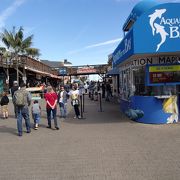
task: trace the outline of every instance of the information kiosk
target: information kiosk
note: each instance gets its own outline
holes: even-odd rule
[[[113,68],[119,68],[119,77],[120,107],[122,111],[132,119],[144,123],[148,123],[161,124],[178,122],[180,119],[179,110],[180,112],[180,10],[180,3],[172,3],[158,4],[153,1],[143,1],[135,6],[123,27],[123,29],[125,36],[113,53]]]

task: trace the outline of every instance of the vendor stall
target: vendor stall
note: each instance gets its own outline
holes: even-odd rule
[[[125,36],[113,53],[113,68],[119,69],[119,81],[120,103],[121,110],[132,119],[144,123],[153,123],[157,124],[178,122],[180,119],[179,113],[180,105],[180,48],[180,10],[180,3],[172,3],[158,4],[153,1],[142,1],[134,7],[123,28]]]
[[[44,86],[39,86],[41,87],[30,87],[25,89],[30,92],[32,97],[32,99],[39,99],[43,98],[44,94]]]

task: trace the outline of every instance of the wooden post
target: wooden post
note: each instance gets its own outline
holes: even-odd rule
[[[27,79],[25,67],[23,67],[23,80],[25,84],[27,83]]]

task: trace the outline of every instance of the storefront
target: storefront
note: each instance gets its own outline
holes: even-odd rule
[[[180,107],[180,32],[180,3],[172,3],[158,4],[153,1],[142,1],[134,7],[123,28],[125,32],[125,36],[113,53],[113,68],[119,68],[119,81],[120,103],[121,110],[128,115],[132,119],[144,123],[148,123],[161,124],[178,122],[180,119],[179,113]]]

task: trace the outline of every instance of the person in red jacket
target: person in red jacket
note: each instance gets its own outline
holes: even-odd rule
[[[54,91],[52,87],[53,86],[48,86],[47,89],[47,93],[45,94],[46,106],[47,116],[48,124],[47,128],[51,128],[51,119],[53,116],[55,128],[58,130],[59,130],[59,127],[57,119],[57,114],[56,116],[57,110],[57,99],[58,99],[57,95]]]

